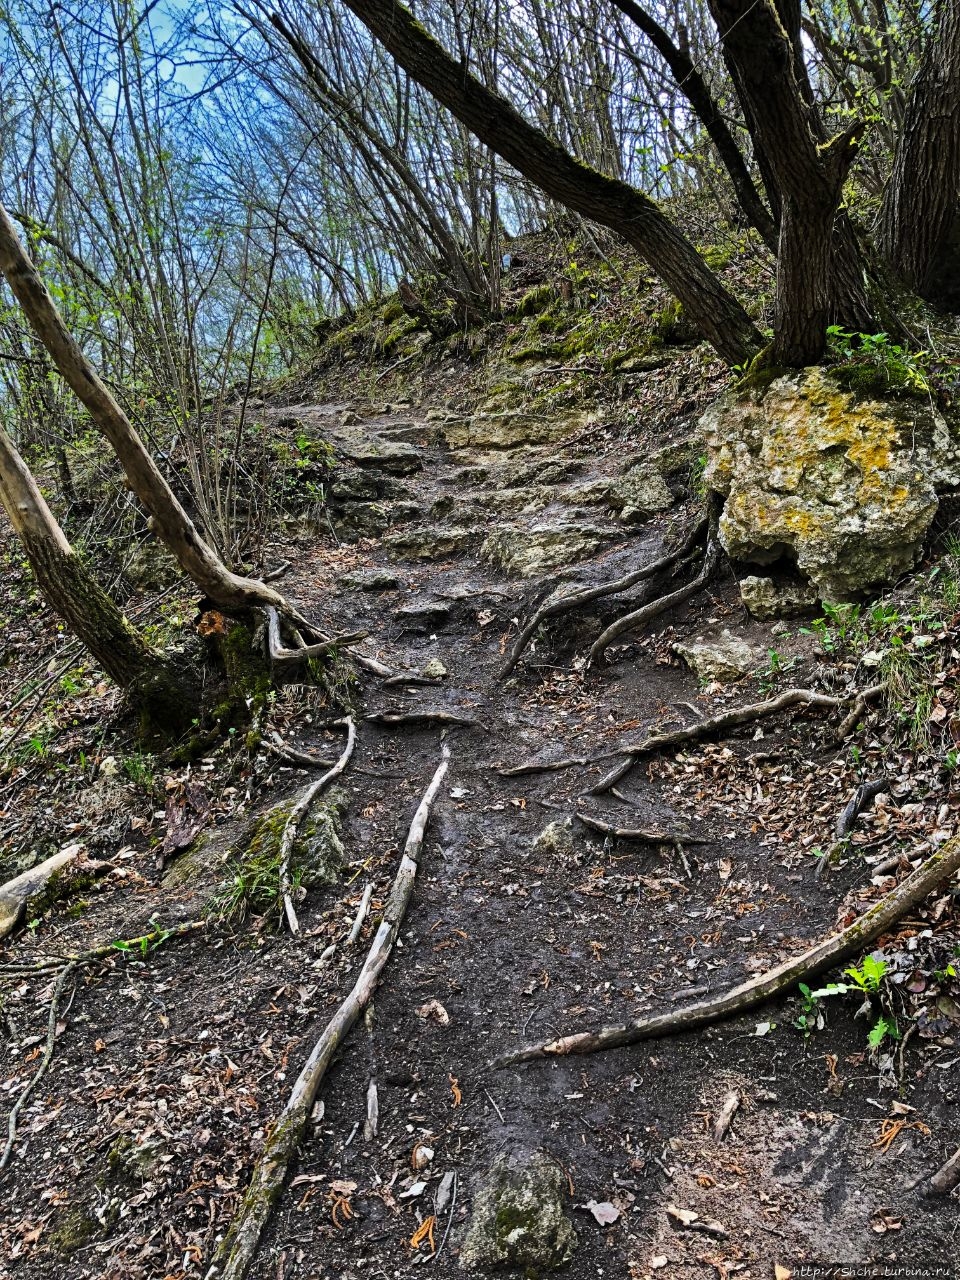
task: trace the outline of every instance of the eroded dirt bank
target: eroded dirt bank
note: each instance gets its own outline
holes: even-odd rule
[[[475,723],[448,730],[452,766],[431,822],[413,903],[369,1020],[355,1031],[324,1087],[322,1114],[280,1203],[253,1275],[309,1278],[404,1275],[420,1266],[452,1278],[476,1195],[497,1156],[546,1152],[563,1171],[577,1241],[571,1276],[766,1277],[803,1261],[947,1263],[954,1253],[955,1201],[927,1201],[909,1187],[960,1143],[952,1030],[915,1036],[888,1055],[871,1055],[855,1000],[830,1007],[828,1027],[806,1039],[793,1026],[795,1000],[706,1032],[590,1057],[488,1071],[487,1060],[518,1043],[665,1009],[769,967],[833,928],[880,892],[859,856],[818,882],[810,850],[825,844],[861,770],[890,771],[890,804],[864,820],[864,841],[895,831],[916,839],[954,824],[954,801],[900,780],[880,733],[867,734],[855,761],[821,718],[787,718],[637,765],[614,795],[588,796],[616,746],[654,723],[673,727],[758,695],[757,678],[703,688],[670,648],[675,641],[726,628],[756,649],[762,686],[823,680],[812,637],[746,620],[731,575],[610,653],[610,666],[586,672],[580,660],[604,624],[665,586],[655,581],[562,618],[535,642],[507,684],[496,679],[519,620],[553,587],[611,579],[662,553],[696,517],[683,434],[661,440],[660,513],[635,515],[637,501],[655,506],[655,481],[621,502],[631,459],[528,429],[528,441],[505,448],[500,427],[401,409],[359,420],[343,406],[278,407],[359,465],[343,472],[334,528],[369,535],[354,543],[301,531],[284,590],[338,631],[369,630],[365,653],[436,684],[365,684],[364,713],[447,710]],[[374,883],[374,915],[388,888],[412,812],[440,757],[440,728],[364,723],[347,777],[346,868],[337,885],[312,892],[300,906],[301,940],[247,920],[82,973],[47,1076],[23,1113],[3,1186],[6,1275],[41,1277],[198,1277],[240,1198],[252,1160],[307,1051],[352,978],[362,945],[319,959],[348,929],[367,881]],[[180,855],[160,882],[146,837],[164,824],[131,808],[102,845],[117,869],[94,887],[76,919],[66,909],[9,947],[5,962],[65,953],[205,914],[238,831],[237,802],[259,810],[303,785],[306,775],[264,754],[221,803],[225,820],[199,852]],[[15,1097],[43,1050],[46,979],[23,974],[8,1001],[6,1099]],[[273,708],[272,724],[290,744],[329,758],[340,736],[320,729],[294,689]],[[654,827],[696,840],[677,848],[607,839],[576,820],[578,812],[621,826]],[[903,934],[950,930],[954,905],[949,896]],[[715,1142],[710,1127],[732,1089],[743,1096],[728,1135]],[[585,764],[507,777],[498,768],[574,757]],[[371,1080],[380,1102],[376,1135],[365,1129]],[[433,1247],[408,1243],[434,1212]],[[584,1205],[613,1206],[605,1225]]]

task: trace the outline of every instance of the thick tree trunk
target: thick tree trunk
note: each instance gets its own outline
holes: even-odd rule
[[[680,300],[689,319],[725,360],[732,364],[743,363],[762,346],[761,336],[745,311],[709,269],[689,241],[666,219],[653,201],[625,183],[606,176],[581,163],[529,123],[505,99],[485,87],[441,47],[397,0],[344,0],[347,5],[389,51],[404,70],[431,93],[488,146],[553,199],[580,214],[612,229],[630,243]]]
[[[662,26],[634,0],[611,0],[612,4],[629,18],[647,37],[666,62],[680,90],[687,99],[712,142],[729,176],[741,210],[770,249],[776,252],[777,230],[774,219],[764,205],[739,147],[706,81],[687,52],[676,45]]]
[[[780,0],[776,9],[771,0],[708,0],[753,133],[756,148],[777,190],[781,208],[773,360],[786,365],[815,364],[824,354],[827,325],[850,308],[860,321],[868,310],[864,295],[861,304],[856,297],[861,277],[858,246],[846,221],[838,238],[834,233],[844,180],[856,153],[863,127],[856,126],[826,142],[820,121],[809,102],[809,88],[792,31],[798,28],[798,5],[792,0]],[[833,259],[840,254],[839,270]]]
[[[952,225],[960,210],[960,4],[955,0],[939,0],[936,11],[936,29],[925,50],[906,105],[904,121],[881,213],[880,242],[885,257],[908,286],[936,302],[942,283],[938,278],[942,252],[948,247]]]
[[[29,321],[63,377],[89,411],[94,422],[115,450],[132,488],[152,516],[152,527],[186,572],[211,600],[225,610],[244,609],[269,603],[286,615],[295,615],[283,597],[263,583],[231,573],[200,534],[176,498],[127,417],[66,328],[43,281],[24,249],[7,212],[0,204],[0,269]]]
[[[173,671],[130,625],[75,552],[50,511],[34,479],[6,431],[0,425],[0,501],[22,543],[44,601],[58,614],[108,675],[129,694],[133,703],[159,728],[179,730],[186,727],[196,707],[193,686],[187,670]]]

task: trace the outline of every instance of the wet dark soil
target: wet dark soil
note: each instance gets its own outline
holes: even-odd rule
[[[452,1278],[473,1196],[497,1154],[546,1151],[565,1171],[579,1244],[569,1275],[685,1278],[790,1275],[801,1262],[951,1265],[959,1216],[955,1200],[929,1201],[911,1186],[960,1144],[953,1042],[911,1038],[881,1073],[855,1002],[834,1001],[826,1028],[806,1039],[794,1026],[796,1000],[704,1032],[597,1055],[492,1071],[487,1061],[518,1044],[667,1009],[767,968],[834,928],[842,903],[871,890],[862,865],[815,881],[809,848],[846,800],[826,724],[805,718],[747,729],[726,744],[635,767],[616,796],[588,797],[617,743],[757,696],[756,682],[706,692],[670,652],[671,640],[723,625],[767,650],[771,628],[744,619],[732,577],[656,623],[656,636],[612,650],[610,667],[586,672],[578,661],[602,626],[663,582],[560,619],[527,654],[509,684],[496,681],[503,654],[532,600],[557,583],[610,579],[656,556],[696,514],[691,503],[633,530],[564,496],[569,486],[614,470],[619,459],[572,449],[584,471],[557,485],[534,513],[491,511],[487,498],[506,490],[510,467],[565,455],[558,444],[480,455],[438,444],[435,424],[389,415],[367,420],[364,430],[414,443],[425,470],[403,478],[406,530],[425,525],[476,529],[465,550],[433,559],[394,559],[379,538],[346,545],[303,535],[282,589],[334,630],[369,629],[365,652],[410,673],[438,658],[448,673],[436,686],[387,687],[367,678],[364,711],[452,710],[477,722],[448,732],[452,766],[432,816],[413,901],[369,1018],[356,1028],[326,1081],[311,1138],[281,1199],[252,1275],[327,1280],[406,1275],[420,1267]],[[352,980],[365,944],[318,961],[331,940],[344,938],[366,881],[374,883],[374,912],[387,893],[411,816],[441,756],[440,729],[364,725],[345,784],[352,801],[345,835],[351,866],[344,884],[311,893],[300,907],[300,940],[252,920],[88,969],[63,1013],[52,1067],[24,1112],[2,1190],[6,1257],[0,1275],[33,1279],[199,1277],[238,1203],[252,1162],[307,1052]],[[6,961],[64,953],[207,913],[215,870],[192,886],[156,883],[153,853],[128,830],[120,871],[91,888],[76,919],[67,908],[8,948]],[[496,523],[531,524],[559,517],[609,528],[609,547],[589,560],[527,580],[510,579],[477,557],[483,535]],[[25,976],[8,998],[5,1112],[42,1052],[49,982]],[[569,840],[536,842],[546,827],[580,811],[623,825],[682,829],[704,842],[688,846],[689,874],[674,848],[604,840],[573,819]],[[342,739],[306,717],[291,690],[276,709],[288,742],[329,758]],[[249,804],[259,809],[303,785],[305,774],[269,761]],[[384,592],[334,588],[338,575],[369,567],[389,567],[400,585]],[[409,1245],[446,1175],[456,1194],[438,1214],[433,1244]],[[600,758],[566,769],[504,778],[497,767],[568,757]],[[710,1124],[732,1089],[743,1096],[728,1136],[713,1142]],[[380,1102],[376,1136],[364,1131],[371,1081]],[[612,1202],[618,1220],[600,1226],[585,1204]],[[774,641],[812,668],[805,639]],[[463,479],[467,465],[487,472],[487,480]],[[698,1215],[686,1227],[667,1206]],[[217,840],[236,839],[237,824],[223,826]]]

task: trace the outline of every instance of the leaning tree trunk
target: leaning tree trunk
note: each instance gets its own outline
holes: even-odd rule
[[[957,213],[960,188],[960,4],[955,0],[941,0],[937,7],[937,26],[925,50],[908,99],[899,141],[881,212],[880,243],[884,255],[906,284],[923,296],[937,302],[941,260]]]
[[[370,29],[412,79],[424,87],[478,138],[558,203],[617,232],[635,249],[682,302],[686,316],[718,353],[731,364],[743,363],[762,346],[762,338],[746,312],[712,272],[686,237],[664,216],[652,200],[624,182],[606,176],[579,161],[523,118],[509,102],[483,85],[444,50],[397,0],[344,0],[348,8]]]
[[[773,357],[777,363],[794,366],[816,363],[824,353],[827,325],[843,312],[840,294],[863,277],[856,260],[847,272],[837,272],[833,260],[838,248],[833,235],[844,181],[855,156],[863,128],[859,123],[825,143],[817,117],[805,99],[808,91],[799,70],[796,47],[771,0],[709,0],[709,7],[717,25],[758,150],[772,176],[781,205]],[[840,253],[860,258],[854,240],[841,241]]]
[[[175,672],[130,625],[71,546],[51,512],[32,475],[6,431],[0,425],[0,501],[19,536],[43,598],[77,636],[106,673],[128,694],[133,705],[144,715],[151,727],[179,732],[188,725],[196,707],[195,684],[181,662]]]
[[[200,534],[170,488],[124,411],[100,378],[65,325],[44,282],[24,250],[7,211],[0,204],[0,269],[26,316],[62,376],[88,410],[94,422],[115,450],[132,488],[151,515],[151,527],[171,551],[183,569],[214,603],[226,611],[270,604],[286,615],[298,617],[281,595],[263,583],[231,573]]]

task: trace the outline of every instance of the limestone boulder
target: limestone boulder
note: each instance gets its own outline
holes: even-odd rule
[[[938,505],[937,490],[960,483],[960,455],[944,418],[926,401],[911,397],[877,400],[844,389],[823,369],[813,368],[778,377],[764,390],[728,393],[707,411],[700,423],[706,454],[705,484],[726,497],[720,524],[720,540],[733,559],[767,565],[783,558],[795,562],[824,600],[835,602],[857,597],[891,582],[915,564]]]
[[[573,1258],[577,1245],[577,1237],[570,1220],[564,1212],[564,1198],[567,1187],[566,1178],[558,1162],[541,1151],[531,1155],[505,1154],[496,1159],[476,1196],[460,1255],[462,1268],[487,1272],[512,1271],[528,1276],[538,1276],[565,1266]]]
[[[389,553],[396,558],[412,560],[432,560],[446,557],[466,549],[480,537],[479,531],[475,529],[429,525],[406,529],[386,535],[382,540]]]

